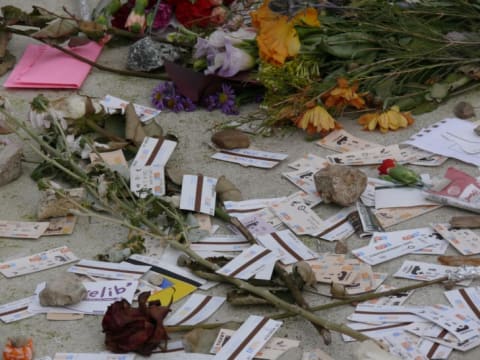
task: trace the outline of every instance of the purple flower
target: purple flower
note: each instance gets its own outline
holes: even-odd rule
[[[227,38],[225,41],[225,54],[221,68],[218,70],[217,74],[223,77],[231,77],[235,75],[239,72],[251,69],[257,64],[255,58],[246,51],[233,45],[231,40]]]
[[[215,95],[210,95],[205,98],[204,97],[203,103],[205,107],[206,107],[208,111],[212,111],[218,108],[219,103],[218,102],[218,94],[213,94]]]
[[[167,109],[175,112],[186,111],[194,111],[196,107],[192,100],[187,97],[180,94],[176,86],[173,82],[163,82],[156,87],[153,91],[151,97],[151,101],[154,106],[158,109],[162,110]]]
[[[233,89],[230,85],[223,83],[221,89],[221,90],[218,94],[218,108],[224,113],[228,115],[238,115],[239,111],[235,103],[235,93]]]

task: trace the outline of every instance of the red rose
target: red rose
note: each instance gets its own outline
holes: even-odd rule
[[[165,345],[168,338],[166,331],[163,325],[163,321],[170,310],[170,307],[161,306],[157,303],[151,303],[147,305],[147,300],[150,295],[149,291],[140,294],[138,300],[139,304],[139,308],[134,308],[125,300],[117,301],[110,305],[102,321],[102,329],[106,336],[105,343],[107,349],[115,353],[123,353],[134,352],[147,356],[164,341]]]
[[[210,24],[210,19],[211,13],[213,6],[210,0],[198,0],[192,4],[190,0],[180,0],[175,2],[175,14],[177,19],[180,23],[186,27],[190,27],[194,26],[205,27]]]
[[[395,160],[393,159],[385,159],[382,163],[378,168],[379,174],[382,175],[388,175],[388,171],[390,168],[394,168],[397,165]]]

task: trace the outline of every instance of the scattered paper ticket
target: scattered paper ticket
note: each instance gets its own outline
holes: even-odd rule
[[[317,170],[313,168],[301,168],[303,169],[283,173],[282,175],[302,190],[308,194],[314,195],[319,198],[319,201],[321,201],[321,198],[316,188],[314,179],[314,175]]]
[[[230,338],[227,343],[222,346],[219,352],[215,355],[214,359],[219,360],[231,359],[240,360],[252,360],[258,352],[264,347],[267,342],[281,326],[282,322],[255,315],[250,315],[242,325]]]
[[[389,274],[387,273],[372,272],[364,268],[366,270],[359,273],[355,279],[353,283],[345,286],[345,290],[346,294],[351,295],[357,295],[376,290],[387,278]]]
[[[300,341],[289,339],[288,338],[272,337],[259,352],[255,355],[254,359],[263,360],[276,360],[284,353],[288,350],[294,348],[299,347]],[[214,354],[218,353],[221,349],[229,340],[235,332],[235,330],[225,329],[220,329],[220,331],[210,351],[210,352]]]
[[[242,251],[247,248],[251,245],[249,241],[245,239],[242,235],[217,235],[203,238],[197,242],[190,244],[190,248],[195,251],[198,251],[202,252],[207,251],[230,252]]]
[[[355,312],[348,316],[347,319],[351,321],[374,324],[383,323],[398,323],[425,322],[421,316],[417,315],[417,312],[422,310],[423,306],[397,306],[377,305],[365,304],[361,303],[356,306]]]
[[[380,164],[386,159],[401,159],[400,149],[398,145],[390,145],[385,147],[376,147],[360,151],[355,151],[346,152],[341,154],[329,155],[328,154],[327,159],[331,164],[348,165],[367,165]]]
[[[206,214],[213,216],[215,212],[216,191],[215,190],[217,179],[209,177],[205,177],[202,175],[184,175],[183,177],[180,204],[180,208],[184,210],[189,210]]]
[[[445,295],[453,308],[457,309],[462,312],[475,319],[480,320],[480,294],[477,288],[471,287],[467,288],[464,288],[452,290],[444,292]]]
[[[103,353],[56,353],[53,360],[134,360],[136,354],[115,354],[107,352]]]
[[[362,303],[376,305],[399,306],[404,304],[410,297],[413,294],[414,290],[409,291],[401,292],[391,295],[365,301]],[[387,291],[396,289],[396,287],[388,285],[380,285],[375,292],[379,293]]]
[[[441,207],[441,205],[435,205],[431,206],[418,206],[412,207],[394,208],[372,209],[372,211],[380,225],[384,228],[387,228],[401,223],[432,211],[437,209]]]
[[[390,260],[413,252],[422,249],[430,244],[420,237],[414,237],[407,240],[392,241],[390,240],[381,240],[373,244],[353,250],[352,253],[357,257],[368,264],[373,265],[385,262]]]
[[[77,217],[73,215],[67,215],[67,216],[48,219],[49,223],[48,227],[45,231],[43,235],[46,236],[67,235],[72,234],[77,221]]]
[[[361,151],[379,147],[382,145],[364,140],[353,135],[342,129],[339,130],[335,130],[331,132],[326,136],[316,142],[316,144],[320,146],[334,151],[343,153],[347,152],[356,151]]]
[[[300,261],[313,259],[319,256],[309,248],[289,230],[282,230],[284,231],[273,232],[266,234],[257,236],[257,241],[266,248],[281,254],[280,260],[283,264],[288,265]]]
[[[243,250],[241,254],[237,256],[220,269],[216,271],[219,274],[247,280],[254,276],[265,267],[272,264],[279,258],[280,255],[264,247],[257,245],[253,245],[247,249]]]
[[[168,326],[189,325],[196,325],[206,320],[218,310],[226,300],[226,297],[210,296],[199,294],[192,294],[184,304],[164,321],[164,325]]]
[[[270,152],[257,150],[247,149],[232,149],[230,150],[223,150],[211,156],[214,159],[236,163],[245,166],[249,166],[263,168],[272,168],[279,164],[283,160],[289,156],[287,154]]]
[[[78,259],[68,247],[64,246],[62,247],[56,248],[32,255],[0,263],[0,271],[5,277],[9,278],[23,275],[48,269],[64,265],[76,261]]]
[[[128,164],[124,155],[123,151],[120,149],[112,151],[97,153],[93,152],[89,154],[90,160],[92,163],[99,162],[103,162],[109,165],[118,166],[123,166],[128,167]]]
[[[417,261],[406,260],[402,265],[398,271],[393,275],[395,277],[404,278],[413,280],[426,281],[434,280],[443,276],[447,276],[449,272],[455,271],[456,267],[451,266],[447,266],[439,264],[429,263]],[[468,285],[472,280],[466,280],[458,283],[459,284],[464,285]]]
[[[69,268],[68,271],[73,273],[109,279],[118,280],[137,280],[150,270],[151,266],[147,266],[135,265],[127,263],[117,263],[89,260],[81,260]]]
[[[31,296],[22,299],[11,302],[6,304],[0,305],[0,319],[5,323],[9,323],[24,319],[36,315],[28,311],[28,306],[33,300],[35,296]]]
[[[293,198],[289,198],[283,201],[274,204],[270,207],[277,217],[278,216],[282,222],[298,235],[310,234],[311,235],[316,235],[324,230],[322,219],[303,201],[301,197],[297,197]]]
[[[452,229],[450,225],[446,223],[432,224],[432,227],[445,239],[453,246],[463,255],[471,255],[480,253],[480,236],[471,230],[469,229]]]
[[[253,236],[257,236],[271,233],[275,231],[275,227],[270,223],[265,220],[262,216],[257,216],[257,214],[253,214],[251,215],[239,218],[239,220],[249,231]]]
[[[11,221],[0,221],[0,237],[14,238],[37,239],[44,234],[45,230],[49,227],[49,222],[33,222]]]
[[[178,143],[169,140],[150,137],[145,137],[134,159],[130,168],[130,189],[138,196],[143,197],[147,196],[149,192],[157,197],[165,194],[165,179],[164,168]]]
[[[377,209],[422,206],[426,206],[439,205],[436,203],[426,199],[424,192],[420,189],[412,187],[403,186],[401,187],[377,187],[375,190],[375,208]]]
[[[455,308],[439,304],[431,306],[425,306],[416,310],[416,314],[442,327],[455,336],[461,341],[465,341],[477,336],[478,336],[480,328],[480,323],[475,319],[460,312]]]
[[[329,165],[329,163],[327,159],[318,156],[314,154],[310,153],[306,154],[302,157],[287,165],[290,167],[297,170],[304,168],[313,168],[319,170]]]
[[[128,106],[129,102],[127,101],[111,95],[106,95],[104,99],[101,102],[102,104],[110,114],[117,113],[115,112],[119,111],[123,114]],[[136,104],[133,104],[136,113],[140,120],[140,121],[144,123],[153,118],[161,113],[161,111],[157,109],[144,106]]]

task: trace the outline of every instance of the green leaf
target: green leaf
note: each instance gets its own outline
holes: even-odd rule
[[[430,97],[436,100],[437,101],[442,101],[448,94],[450,86],[448,84],[440,83],[436,83],[431,87],[430,94],[429,92]]]

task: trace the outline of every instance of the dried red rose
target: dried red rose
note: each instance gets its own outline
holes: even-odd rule
[[[134,308],[125,300],[118,301],[110,305],[102,321],[102,329],[106,336],[105,343],[107,349],[115,353],[123,353],[134,352],[148,356],[156,347],[166,348],[166,343],[168,339],[167,333],[163,325],[163,321],[170,310],[170,306],[161,306],[159,302],[149,303],[147,305],[147,300],[150,295],[149,291],[140,294],[138,300],[139,304],[138,308]],[[164,342],[163,346],[160,345]]]

